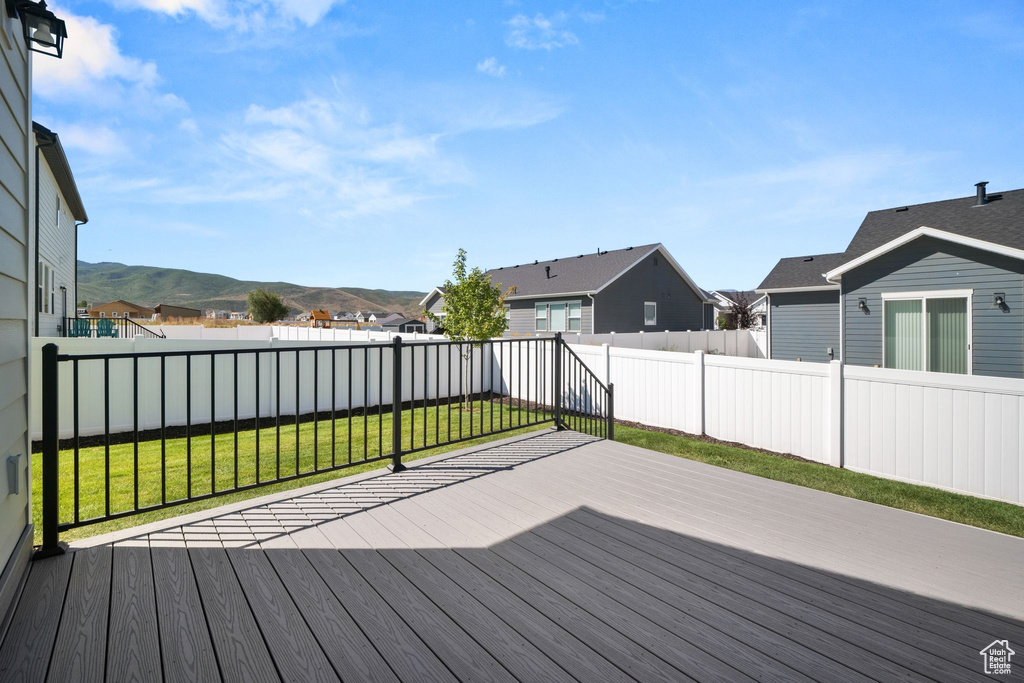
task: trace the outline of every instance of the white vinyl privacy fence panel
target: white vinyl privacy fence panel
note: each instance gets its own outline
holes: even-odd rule
[[[821,463],[830,463],[830,365],[820,364],[704,356],[704,432],[715,438],[777,452],[792,454]]]
[[[1024,380],[966,376],[845,366],[844,424],[845,428],[845,466],[854,470],[1024,504]]]
[[[568,343],[597,346],[608,344],[614,348],[627,348],[644,350],[692,353],[699,350],[710,354],[751,358],[766,358],[767,334],[765,330],[704,330],[702,331],[648,331],[632,333],[605,333],[599,334],[563,333],[563,337]]]
[[[615,385],[615,418],[699,434],[871,474],[1024,505],[1024,380],[906,371],[842,365],[837,361],[824,364],[651,351],[582,345],[573,347],[599,377]]]
[[[235,418],[234,382],[238,383],[238,419],[249,419],[260,416],[305,414],[320,411],[356,409],[391,404],[393,351],[390,346],[372,348],[357,344],[327,351],[323,342],[237,341],[229,342],[137,338],[133,340],[60,339],[60,354],[141,353],[159,351],[239,351],[236,366],[233,354],[166,357],[162,366],[159,358],[138,358],[138,429],[159,429],[163,415],[165,426],[208,423],[212,416],[217,422]],[[107,418],[111,433],[134,429],[135,363],[134,359],[78,360],[79,431],[82,436],[105,433]],[[414,389],[417,399],[460,396],[463,385],[470,394],[489,389],[497,371],[488,351],[472,349],[473,372],[460,372],[466,365],[455,346],[432,347],[429,351],[410,342],[403,349],[403,386],[406,393]],[[70,362],[61,362],[58,373],[60,390],[59,412],[60,438],[74,436],[74,365]],[[33,339],[32,374],[34,389],[31,410],[32,439],[41,439],[41,347],[53,339]],[[106,372],[109,385],[109,418],[104,401]],[[259,364],[259,386],[257,391],[257,356]],[[216,380],[211,394],[211,372]]]

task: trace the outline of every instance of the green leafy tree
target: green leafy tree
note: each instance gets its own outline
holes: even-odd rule
[[[460,345],[464,363],[467,367],[463,373],[464,383],[469,379],[468,363],[474,347],[480,347],[480,341],[500,336],[509,328],[504,305],[506,297],[513,292],[511,288],[503,293],[499,285],[493,285],[490,278],[479,267],[467,268],[467,252],[460,248],[453,266],[452,278],[444,283],[444,299],[440,316],[428,311],[426,315],[433,322],[444,329],[446,336],[453,341],[472,342],[467,348]],[[463,394],[468,405],[468,392],[464,385]]]
[[[249,293],[247,299],[248,311],[256,323],[271,323],[282,319],[288,314],[289,309],[278,294],[264,289],[256,289]]]

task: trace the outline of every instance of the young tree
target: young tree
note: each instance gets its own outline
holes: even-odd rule
[[[754,326],[754,317],[750,307],[751,303],[744,294],[738,292],[730,298],[735,302],[730,306],[730,313],[733,325],[730,329],[748,329]]]
[[[508,321],[505,315],[504,302],[513,289],[503,293],[499,285],[492,285],[490,278],[477,266],[468,271],[466,263],[467,252],[460,248],[453,266],[452,278],[444,283],[444,299],[441,316],[426,312],[429,319],[444,329],[447,337],[453,341],[467,341],[471,343],[467,349],[459,345],[466,367],[463,373],[464,384],[469,381],[468,363],[474,347],[480,347],[480,341],[500,336],[507,330]],[[464,386],[462,391],[467,406],[469,401],[468,392]]]
[[[284,318],[288,313],[289,309],[278,294],[262,289],[256,289],[248,294],[247,301],[248,311],[256,323],[272,323]]]

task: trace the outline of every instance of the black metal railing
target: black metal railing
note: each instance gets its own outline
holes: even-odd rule
[[[613,386],[603,384],[557,334],[554,338],[497,339],[480,342],[427,341],[407,344],[398,336],[391,343],[62,355],[54,343],[42,347],[42,546],[37,557],[62,552],[59,534],[69,529],[336,470],[388,460],[393,471],[403,470],[403,455],[546,423],[600,437],[613,437]]]
[[[148,328],[129,318],[64,318],[61,328],[61,336],[68,338],[112,338],[131,339],[137,335],[141,335],[146,338],[167,338],[164,334]]]

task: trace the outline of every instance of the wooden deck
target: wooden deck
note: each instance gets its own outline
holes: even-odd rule
[[[545,432],[429,459],[398,475],[366,474],[93,539],[62,557],[35,562],[0,651],[0,681],[210,681],[455,680],[548,681],[708,680],[727,681],[984,680],[980,650],[998,637],[1024,648],[1024,541],[566,432]]]

